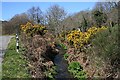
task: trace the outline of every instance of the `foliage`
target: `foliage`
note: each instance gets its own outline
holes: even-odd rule
[[[118,30],[118,26],[113,26],[115,27],[112,27],[108,29],[105,31],[97,33],[94,38],[92,42],[93,47],[91,49],[92,52],[88,52],[91,53],[93,53],[94,52],[96,56],[101,58],[104,62],[109,63],[111,63],[109,64],[115,68],[113,69],[116,69],[117,70],[120,63],[119,62],[120,59],[119,58],[120,56],[119,51],[120,53],[119,49],[120,49],[118,44],[119,44],[118,34],[119,34]]]
[[[82,66],[78,63],[80,62],[71,62],[68,67],[68,71],[72,73],[75,79],[76,78],[80,80],[86,80],[86,73],[84,72]]]
[[[6,52],[4,58],[2,66],[2,75],[3,79],[6,78],[26,78],[30,77],[30,74],[28,72],[28,67],[26,66],[28,62],[26,61],[24,57],[21,53],[22,52],[18,53],[17,54],[15,47],[16,47],[15,42],[16,44],[15,38],[12,38],[10,44],[9,44]]]
[[[107,17],[106,17],[105,13],[102,12],[98,10],[96,10],[93,12],[93,16],[95,20],[98,27],[102,27],[100,26],[107,21]]]
[[[82,32],[85,32],[87,28],[88,24],[88,23],[84,16],[83,17],[82,28]]]
[[[37,24],[33,25],[32,23],[28,22],[24,25],[21,25],[21,30],[28,35],[34,36],[32,35],[34,34],[38,34],[43,35],[47,32],[46,27],[39,24]]]
[[[65,50],[67,50],[67,46],[62,43],[60,43],[60,46]]]
[[[5,34],[9,35],[7,34],[11,35],[12,33],[12,35],[16,33],[17,32],[19,32],[19,26],[18,25],[27,23],[29,21],[27,15],[24,13],[20,14],[18,16],[18,14],[14,16],[8,21],[2,21],[2,34],[7,35]]]
[[[54,75],[56,75],[56,66],[52,66],[52,68],[51,69],[46,71],[45,73],[47,78],[49,79],[47,80],[54,80]]]
[[[65,53],[64,55],[64,59],[67,59],[69,56],[69,54]]]
[[[108,29],[106,27],[102,26],[101,28],[93,27],[89,28],[86,32],[83,32],[76,30],[71,31],[67,36],[67,40],[74,45],[75,48],[80,48],[89,43],[90,38],[95,34],[98,32]]]

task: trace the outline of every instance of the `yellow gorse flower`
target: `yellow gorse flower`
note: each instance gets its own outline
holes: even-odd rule
[[[68,42],[72,42],[75,48],[80,48],[84,46],[86,43],[87,45],[91,37],[92,36],[96,34],[96,33],[107,29],[107,27],[103,26],[101,28],[93,27],[89,28],[86,32],[83,32],[76,30],[71,31],[67,36],[67,38]]]
[[[21,29],[24,33],[29,34],[33,34],[38,32],[41,33],[46,33],[47,32],[46,27],[39,24],[37,24],[33,25],[32,23],[28,22],[24,25],[21,25]]]

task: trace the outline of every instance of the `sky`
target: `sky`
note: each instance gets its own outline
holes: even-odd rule
[[[40,9],[44,12],[46,12],[47,9],[51,6],[55,4],[57,4],[61,7],[62,7],[66,10],[68,14],[71,14],[79,12],[82,10],[92,9],[94,6],[96,2],[2,2],[2,17],[0,17],[0,20],[7,20],[7,21],[11,19],[14,15],[24,13],[25,12],[34,6],[37,7],[37,6],[41,8]]]

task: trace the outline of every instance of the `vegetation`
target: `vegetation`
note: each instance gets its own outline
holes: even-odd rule
[[[46,30],[45,26],[40,25],[38,24],[32,25],[32,23],[28,22],[24,25],[21,25],[21,30],[25,33],[30,36],[33,36],[34,33],[34,35],[37,34],[44,35],[47,30]]]
[[[62,43],[60,43],[60,46],[65,50],[67,50],[67,46],[66,46]]]
[[[58,5],[52,5],[54,6],[50,6],[50,8],[48,8],[46,16],[49,27],[48,27],[51,31],[51,32],[55,34],[56,37],[57,35],[57,34],[61,32],[62,28],[61,29],[61,25],[66,16],[67,13],[66,12],[63,8]]]
[[[113,27],[111,27],[105,31],[97,33],[94,38],[92,42],[92,44],[93,46],[87,50],[91,51],[87,53],[92,53],[89,55],[93,55],[97,57],[101,58],[101,61],[104,61],[106,65],[106,66],[110,65],[113,67],[108,71],[112,71],[115,72],[119,71],[118,67],[120,63],[119,62],[119,56],[120,56],[119,52],[119,48],[118,43],[119,43],[118,38],[118,27],[117,25]],[[94,59],[93,57],[92,59]],[[94,53],[96,54],[93,54]]]
[[[107,19],[106,15],[98,10],[97,10],[93,12],[93,14],[95,21],[97,25],[97,26],[101,27],[102,24],[106,22],[104,21],[107,21]]]
[[[51,79],[55,78],[52,76],[55,75],[54,69],[54,63],[53,59],[57,54],[61,53],[58,47],[62,47],[64,49],[65,53],[63,57],[67,60],[69,65],[68,70],[73,74],[74,78],[81,80],[81,79],[92,78],[97,76],[101,78],[119,78],[119,74],[120,72],[119,67],[120,61],[119,56],[120,58],[119,49],[120,49],[118,45],[119,41],[118,34],[119,36],[118,7],[119,7],[118,3],[114,2],[97,2],[95,6],[92,10],[87,10],[81,11],[75,14],[69,15],[67,13],[64,9],[58,5],[54,5],[48,8],[48,9],[44,15],[42,11],[41,11],[39,7],[33,7],[26,12],[22,14],[17,15],[8,21],[4,21],[3,24],[3,34],[14,34],[14,32],[17,28],[20,32],[21,38],[23,44],[26,49],[26,54],[24,54],[24,56],[20,54],[16,54],[14,41],[10,45],[9,43],[8,49],[6,53],[3,65],[3,77],[7,76],[10,77],[16,77],[17,73],[15,75],[16,70],[20,71],[21,67],[18,69],[14,69],[9,66],[17,67],[22,66],[18,64],[25,64],[23,60],[25,55],[28,59],[31,67],[30,70],[33,78],[35,78],[47,76],[47,78]],[[18,76],[17,77],[29,77],[29,75],[25,73],[20,72]],[[9,72],[5,70],[10,67]],[[11,62],[7,61],[9,58]],[[27,70],[28,69],[23,70],[22,69],[23,72]]]
[[[56,66],[53,66],[51,69],[46,71],[45,73],[48,80],[55,80],[54,77],[57,73],[56,72]]]
[[[69,56],[69,54],[66,53],[64,54],[64,58],[66,61]]]
[[[106,30],[107,28],[103,26],[101,28],[93,27],[89,28],[86,32],[82,32],[78,30],[74,30],[70,32],[67,36],[68,41],[73,45],[76,47],[74,48],[80,48],[84,46],[86,46],[84,45],[91,43],[89,41],[92,36],[98,32],[103,31],[101,30]]]
[[[15,38],[12,38],[10,44],[9,44],[6,52],[4,58],[2,66],[2,76],[3,80],[5,78],[27,78],[31,77],[28,71],[27,63],[29,62],[25,59],[25,57],[21,54],[21,50],[18,54],[16,51],[16,44],[15,46],[16,41]]]
[[[82,66],[78,63],[80,62],[71,62],[68,67],[69,72],[73,74],[75,79],[76,78],[79,80],[86,80],[87,79],[86,74],[83,70]]]

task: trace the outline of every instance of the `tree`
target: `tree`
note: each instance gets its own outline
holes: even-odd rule
[[[47,12],[46,16],[49,27],[57,36],[57,33],[60,33],[57,31],[60,31],[61,27],[60,26],[62,22],[65,18],[67,13],[66,14],[65,10],[58,5],[54,5],[50,7],[47,11]]]
[[[28,15],[30,20],[34,23],[37,23],[44,24],[44,17],[43,13],[39,7],[33,7],[27,11],[27,15]]]
[[[97,11],[96,10],[101,12],[106,15],[107,21],[106,20],[106,25],[111,26],[115,26],[113,25],[118,24],[117,20],[118,22],[118,3],[116,2],[97,2],[93,10],[93,11]]]
[[[102,12],[98,10],[95,10],[93,13],[93,18],[95,21],[97,26],[100,27],[101,27],[101,25],[107,21],[107,19],[106,14],[105,14]]]
[[[3,26],[2,30],[3,28],[3,34],[15,34],[17,29],[20,30],[19,27],[19,25],[24,24],[25,24],[29,21],[28,16],[24,13],[20,14],[18,14],[13,17],[8,21],[6,22],[5,20],[2,26]]]
[[[88,26],[88,23],[84,16],[83,14],[83,16],[82,27],[81,27],[83,32],[85,32]]]
[[[19,24],[24,24],[29,21],[28,17],[26,13],[21,13],[23,14],[18,14],[13,17],[9,20],[10,23],[14,25]]]

